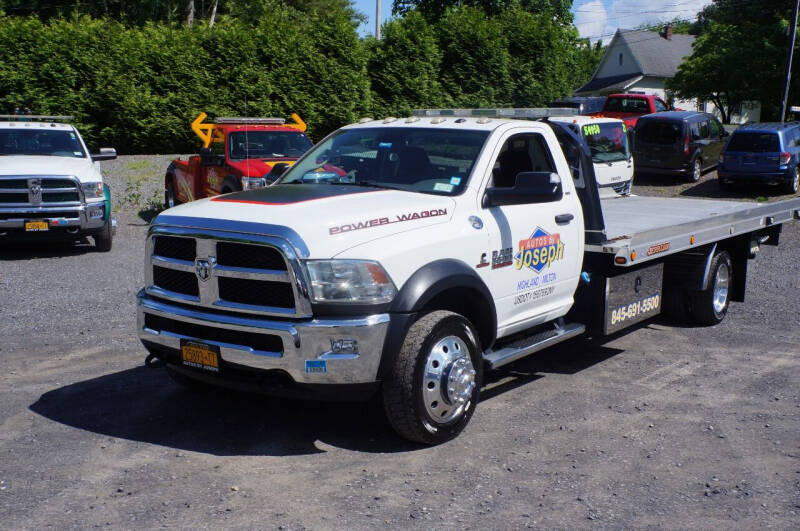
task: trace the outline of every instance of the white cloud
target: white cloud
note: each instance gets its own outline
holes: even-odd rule
[[[710,0],[652,0],[645,2],[638,0],[592,0],[588,2],[578,2],[572,7],[575,15],[575,24],[582,37],[589,37],[593,40],[601,39],[607,43],[618,28],[632,29],[644,24],[652,24],[669,21],[677,17],[689,19],[693,19],[702,8],[711,3]]]

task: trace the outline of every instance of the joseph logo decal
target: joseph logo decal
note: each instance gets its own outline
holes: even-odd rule
[[[560,238],[560,233],[551,234],[545,231],[541,227],[537,227],[530,237],[519,241],[518,251],[514,258],[515,266],[518,271],[523,267],[527,267],[537,272],[541,272],[544,268],[548,267],[554,262],[563,259],[564,251],[564,245]]]

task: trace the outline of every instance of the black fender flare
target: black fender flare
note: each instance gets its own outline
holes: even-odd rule
[[[487,319],[486,329],[491,331],[483,334],[482,346],[484,350],[490,348],[496,338],[497,324],[496,308],[490,291],[479,275],[463,261],[452,259],[441,259],[427,264],[419,269],[408,279],[395,297],[389,308],[391,318],[384,345],[383,353],[377,377],[382,380],[390,374],[407,332],[419,314],[436,296],[450,289],[465,288],[480,294],[482,300],[478,302],[486,305],[486,310],[482,313]]]

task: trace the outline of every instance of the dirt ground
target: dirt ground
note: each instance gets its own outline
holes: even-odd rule
[[[159,203],[160,179],[169,157],[123,157],[104,167],[116,191],[120,228],[111,254],[94,253],[91,245],[0,247],[0,497],[0,528],[157,528],[360,529],[366,528],[465,529],[570,528],[799,528],[800,519],[800,222],[786,226],[779,247],[765,247],[750,265],[746,304],[733,303],[727,319],[715,328],[674,327],[658,319],[602,342],[576,339],[490,374],[476,413],[464,433],[451,442],[431,449],[406,443],[394,435],[376,405],[296,402],[228,392],[192,393],[176,386],[163,371],[144,368],[145,352],[135,337],[135,293],[143,284],[143,246],[147,220]],[[692,186],[654,178],[637,178],[633,192],[648,195],[719,197],[752,200],[778,200],[770,190],[735,190],[721,197],[711,173]]]

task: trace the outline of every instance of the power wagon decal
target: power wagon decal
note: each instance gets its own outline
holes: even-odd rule
[[[391,217],[383,217],[336,226],[329,228],[329,234],[333,235],[384,225],[409,221],[426,218],[447,215],[447,209],[443,208],[433,209],[401,214]]]

